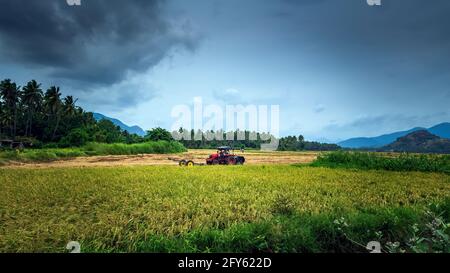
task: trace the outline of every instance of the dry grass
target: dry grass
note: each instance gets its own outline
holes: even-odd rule
[[[141,166],[164,165],[176,165],[176,163],[168,158],[181,159],[186,159],[193,160],[198,163],[204,163],[206,158],[211,154],[215,152],[214,150],[189,150],[188,152],[174,155],[156,154],[128,155],[104,156],[77,157],[47,162],[30,163],[18,162],[10,162],[3,167],[8,168],[18,168],[22,167],[29,168],[40,168],[57,167],[61,168],[70,167],[105,167],[109,166],[113,167],[124,166]],[[318,152],[275,152],[253,151],[247,151],[244,153],[237,152],[237,154],[242,155],[246,157],[246,164],[250,165],[281,164],[311,163],[318,157]]]

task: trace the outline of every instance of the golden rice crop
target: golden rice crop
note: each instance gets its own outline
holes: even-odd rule
[[[155,236],[179,236],[193,231],[213,229],[225,229],[239,223],[252,223],[273,218],[278,213],[288,212],[295,214],[349,213],[386,207],[418,207],[450,197],[450,176],[445,174],[410,172],[363,171],[274,165],[270,166],[204,167],[184,168],[165,166],[105,168],[0,169],[0,252],[63,252],[67,241],[79,241],[96,251],[136,251],[139,243]]]

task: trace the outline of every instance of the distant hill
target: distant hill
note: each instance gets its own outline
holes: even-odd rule
[[[146,133],[143,129],[138,126],[129,126],[125,124],[121,121],[117,119],[111,118],[99,113],[93,113],[94,118],[98,121],[104,119],[108,120],[115,124],[115,125],[120,127],[122,130],[126,130],[127,131],[131,134],[136,134],[140,136],[144,136],[147,134]]]
[[[395,141],[399,138],[405,136],[409,134],[417,131],[426,130],[431,133],[440,137],[450,139],[450,123],[443,123],[427,129],[422,127],[418,127],[405,131],[397,132],[383,135],[375,137],[366,137],[354,138],[343,141],[338,143],[338,145],[344,148],[351,148],[355,149],[362,148],[369,148],[373,149],[380,148],[389,144]]]
[[[383,135],[375,137],[366,137],[354,138],[337,143],[340,146],[344,148],[379,148],[389,144],[401,137],[409,134],[416,131],[423,130],[425,129],[418,127],[405,131],[397,132]]]
[[[437,125],[428,129],[429,132],[438,136],[442,138],[445,138],[450,139],[450,123],[443,123],[438,125]]]
[[[431,153],[443,153],[450,154],[450,140],[442,138],[433,134],[426,130],[419,130],[397,139],[396,141],[380,149],[383,151],[404,152]]]

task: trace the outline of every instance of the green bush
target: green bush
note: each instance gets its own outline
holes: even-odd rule
[[[43,150],[41,151],[37,150],[39,151],[35,151],[28,153],[24,153],[19,156],[19,158],[20,158],[33,161],[49,161],[58,159],[58,157],[54,152],[50,151]]]
[[[160,127],[156,128],[155,128],[147,132],[145,139],[151,141],[172,141],[173,139],[172,134],[168,131],[162,128],[158,128]]]
[[[60,147],[79,147],[85,145],[89,138],[89,137],[88,133],[84,130],[79,128],[72,130],[68,135],[62,138],[59,144]]]
[[[151,154],[180,153],[186,151],[185,147],[179,142],[157,141],[159,142],[149,142],[134,144],[126,144],[118,143],[114,144],[94,143],[89,143],[83,148],[87,153],[91,155],[121,155],[144,154]]]
[[[42,145],[42,148],[45,149],[54,149],[58,148],[58,144],[57,143],[49,142],[51,143],[46,143]]]
[[[335,152],[321,154],[316,161],[312,163],[312,166],[321,167],[341,167],[345,168],[385,170],[394,171],[411,171],[434,172],[439,172],[450,173],[450,155],[428,155],[424,154],[420,155],[410,154],[401,154],[397,156],[388,156],[384,154],[365,152],[350,152],[339,151]]]
[[[156,154],[177,153],[186,152],[185,146],[178,142],[157,141],[159,142],[150,142],[135,144],[125,144],[119,143],[115,144],[93,143],[89,143],[84,146],[77,148],[53,148],[57,145],[47,145],[48,148],[38,149],[25,149],[24,151],[8,150],[0,151],[0,161],[4,164],[9,161],[20,161],[24,162],[35,161],[47,161],[56,160],[62,158],[70,158],[84,156],[107,155],[124,155],[147,154]],[[80,132],[72,134],[74,136]]]

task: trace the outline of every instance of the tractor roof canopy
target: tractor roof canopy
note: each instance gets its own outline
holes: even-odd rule
[[[216,148],[219,150],[229,151],[233,149],[232,148],[228,146],[223,146]]]

